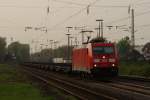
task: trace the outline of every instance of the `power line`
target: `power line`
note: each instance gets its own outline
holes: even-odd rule
[[[20,5],[22,6],[16,5],[0,5],[0,7],[4,7],[5,9],[5,7],[10,8],[30,8],[28,9],[33,8],[48,8],[45,6],[30,6]],[[63,6],[61,7],[52,7],[55,8],[80,8],[78,7],[73,7],[67,6]]]
[[[79,14],[83,11],[87,9],[87,7],[84,7],[84,8],[78,11],[72,15],[68,17],[59,23],[58,23],[51,28],[50,29],[50,30],[56,27],[57,26],[58,26],[65,23],[67,21],[68,21]],[[95,0],[94,2],[89,4],[90,6],[94,4],[98,1],[100,0]]]
[[[127,8],[129,6],[123,5],[95,5],[91,7],[98,7],[111,8]]]
[[[138,28],[149,27],[150,25],[150,24],[146,24],[142,25],[136,26]]]
[[[8,7],[21,8],[46,8],[43,6],[30,6],[20,5],[22,6],[16,5],[0,5],[0,7]]]
[[[23,6],[15,5],[0,5],[0,7],[6,7],[10,8],[8,7],[13,8],[46,8],[46,6],[29,6],[21,5]],[[117,7],[121,8],[129,7],[127,6],[126,6],[122,5],[124,6],[112,5],[96,5],[91,7],[102,7],[106,8],[104,7],[109,8],[119,8]],[[55,8],[79,8],[81,7],[69,6],[64,6],[60,7],[52,7]],[[89,4],[79,4],[80,6],[86,6]],[[77,5],[78,5],[78,4],[77,4]]]
[[[129,16],[127,17],[122,18],[109,22],[107,23],[109,24],[115,23],[119,22],[124,21],[130,18]],[[146,11],[141,13],[135,14],[135,18],[136,17],[150,13],[150,11]]]
[[[129,6],[123,5],[92,5],[92,7],[102,7],[106,8],[104,7],[109,8],[125,8]],[[55,2],[58,2],[67,4],[71,4],[79,6],[87,6],[89,4],[84,4],[78,3],[67,1],[59,1],[55,0]]]
[[[71,4],[81,6],[89,5],[88,4],[84,4],[78,3],[67,1],[61,1],[55,0],[54,2],[64,3],[67,4]]]
[[[150,2],[148,1],[146,2],[139,2],[141,3],[137,2],[134,4],[138,5],[149,4]],[[142,0],[137,0],[140,1]]]
[[[147,12],[143,12],[135,15],[135,17],[143,15],[150,13],[150,11],[145,11]]]
[[[129,16],[127,17],[122,18],[109,22],[107,23],[109,24],[120,22],[128,19],[131,18]]]

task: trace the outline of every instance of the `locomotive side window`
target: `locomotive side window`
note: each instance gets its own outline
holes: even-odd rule
[[[114,53],[114,51],[113,47],[93,47],[93,53],[96,54],[110,54]]]

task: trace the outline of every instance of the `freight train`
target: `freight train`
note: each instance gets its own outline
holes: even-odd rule
[[[118,74],[118,61],[119,63],[118,52],[116,46],[114,43],[96,42],[90,42],[92,43],[87,43],[82,45],[82,46],[74,48],[72,52],[72,61],[71,63],[67,63],[60,61],[62,62],[45,63],[47,62],[40,63],[42,62],[31,62],[27,64],[31,64],[35,66],[39,66],[40,68],[53,70],[56,71],[61,71],[75,73],[80,73],[80,75],[84,76],[88,75],[93,76],[117,76]],[[56,61],[58,61],[57,59]]]

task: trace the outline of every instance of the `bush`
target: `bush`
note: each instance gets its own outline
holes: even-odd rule
[[[133,62],[129,61],[131,62],[127,61],[129,62],[121,62],[120,64],[119,73],[122,75],[134,75],[139,76],[150,77],[150,64],[149,63],[144,61],[142,62]]]

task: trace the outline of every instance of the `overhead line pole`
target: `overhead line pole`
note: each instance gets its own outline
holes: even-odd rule
[[[98,37],[102,37],[103,39],[103,21],[104,20],[100,19],[95,20],[100,23],[99,24],[98,31],[99,29],[98,33]]]
[[[90,34],[94,31],[90,30],[82,30],[81,32],[83,35],[84,37],[84,33],[89,32]],[[90,38],[90,37],[89,35],[88,38],[88,42]],[[81,43],[84,44],[84,41]],[[84,39],[84,38],[83,37],[83,39]]]
[[[74,28],[72,27],[65,27],[68,29],[68,33],[66,34],[68,37],[68,46],[67,50],[68,48],[67,55],[67,59],[69,62],[70,54],[70,35],[72,34],[69,33],[71,28]]]
[[[103,39],[103,20],[101,20],[101,36]]]
[[[82,45],[84,42],[84,29],[81,30],[82,38]]]
[[[75,30],[82,30],[80,31],[82,40],[82,45],[84,42],[84,30],[86,29],[83,29],[87,26],[84,26],[80,27],[75,27]]]
[[[135,43],[135,36],[134,35],[135,31],[134,26],[135,28],[134,21],[134,9],[131,9],[131,36],[132,46],[134,49]]]
[[[99,22],[98,31],[98,35],[96,36],[100,37],[100,20],[98,19],[95,21]]]
[[[69,60],[70,56],[69,58],[70,50],[70,34],[69,33],[65,35],[69,36],[68,37],[68,43],[67,50],[68,48],[67,55],[67,60]]]
[[[50,50],[51,57],[52,59],[53,55],[53,41],[55,40],[49,40],[50,44],[50,48],[51,52]]]

